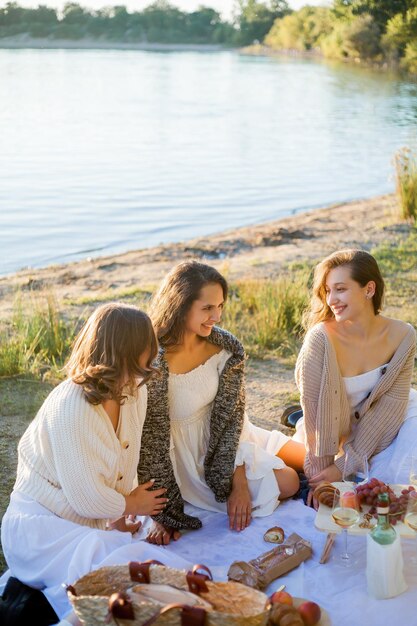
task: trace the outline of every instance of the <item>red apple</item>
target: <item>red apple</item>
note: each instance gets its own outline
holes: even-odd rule
[[[284,591],[275,591],[270,597],[270,602],[273,604],[279,603],[284,604],[293,605],[293,600],[292,596],[288,593]]]
[[[319,605],[313,602],[308,601],[301,604],[298,608],[298,610],[304,622],[305,626],[313,626],[318,623],[321,617],[321,611]]]

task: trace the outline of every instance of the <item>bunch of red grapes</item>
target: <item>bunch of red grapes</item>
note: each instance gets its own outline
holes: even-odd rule
[[[394,492],[390,486],[373,477],[370,481],[357,487],[357,492],[360,504],[365,504],[371,506],[369,513],[376,516],[376,510],[377,498],[380,493],[388,493],[390,503],[389,508],[390,523],[394,525],[399,521],[403,521],[406,513],[409,493],[416,490],[413,486],[403,489],[398,497]]]

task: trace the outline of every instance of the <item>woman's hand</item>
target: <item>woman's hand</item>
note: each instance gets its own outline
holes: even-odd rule
[[[150,543],[160,545],[168,545],[171,539],[176,541],[180,538],[181,534],[179,531],[169,527],[165,527],[165,526],[155,521],[153,521],[152,525],[148,533],[146,540]]]
[[[162,497],[166,490],[165,488],[160,488],[152,491],[150,490],[154,484],[154,480],[151,480],[146,483],[142,484],[137,487],[127,496],[125,496],[126,504],[124,515],[156,515],[162,512],[166,505],[168,499]]]
[[[123,516],[119,518],[110,524],[109,528],[113,530],[117,530],[121,532],[130,532],[132,535],[140,529],[142,525],[142,521],[135,521],[135,516],[131,515]]]
[[[244,530],[250,524],[251,518],[251,510],[252,506],[250,494],[246,477],[244,465],[243,465],[236,468],[233,478],[233,484],[231,493],[227,501],[227,513],[228,513],[230,529],[238,531]]]
[[[324,481],[331,482],[336,482],[341,480],[342,474],[338,467],[334,464],[332,464],[314,476],[309,479],[309,485],[313,488],[317,487],[319,483]]]

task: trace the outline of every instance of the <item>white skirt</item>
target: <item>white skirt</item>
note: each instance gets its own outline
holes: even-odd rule
[[[27,585],[42,590],[60,619],[66,616],[71,610],[65,587],[87,573],[104,565],[156,559],[167,565],[182,568],[189,568],[190,564],[179,557],[169,553],[162,547],[152,545],[145,542],[145,530],[132,536],[129,532],[94,529],[68,521],[57,516],[32,499],[18,492],[12,492],[9,506],[2,520],[1,539],[4,554],[10,570],[0,578],[0,593],[10,575],[14,576]]]
[[[204,468],[204,461],[210,434],[210,407],[205,407],[188,418],[178,419],[171,419],[171,445],[170,454],[175,476],[183,498],[188,503],[205,510],[227,513],[227,503],[216,501],[214,494],[205,481]],[[252,504],[252,517],[269,516],[279,504],[279,489],[274,470],[279,470],[286,467],[284,462],[276,456],[277,452],[289,441],[289,437],[278,431],[268,431],[251,424],[246,415],[235,459],[235,467],[244,465]]]

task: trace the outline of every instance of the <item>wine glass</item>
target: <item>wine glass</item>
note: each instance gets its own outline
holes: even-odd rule
[[[368,460],[366,455],[361,455],[358,461],[357,456],[355,454],[355,469],[353,470],[349,469],[350,461],[352,455],[348,450],[345,454],[344,468],[343,471],[342,478],[344,482],[349,482],[353,483],[357,485],[367,483],[369,479],[369,471]],[[417,464],[416,466],[416,474],[417,472]]]
[[[410,466],[410,470],[409,479],[410,485],[413,485],[416,489],[417,487],[417,452],[415,452],[411,457]]]
[[[347,536],[347,529],[357,523],[360,515],[359,510],[359,500],[355,487],[349,487],[348,488],[336,489],[334,495],[332,514],[333,521],[343,529],[341,534],[344,534],[344,551],[341,555],[341,562],[347,567],[353,563],[352,556],[348,553]]]
[[[410,491],[409,493],[406,513],[404,521],[411,529],[417,532],[417,491]],[[413,566],[417,566],[417,554],[415,553],[411,560]]]

